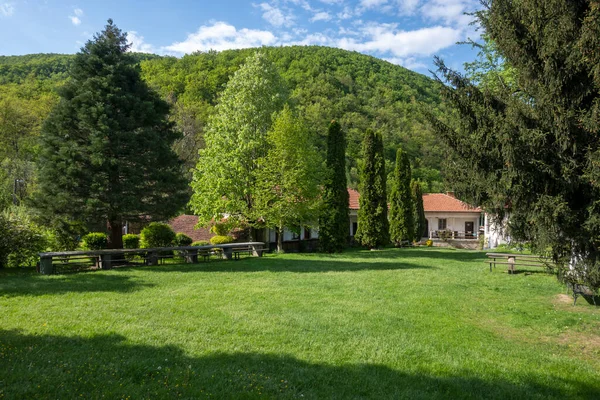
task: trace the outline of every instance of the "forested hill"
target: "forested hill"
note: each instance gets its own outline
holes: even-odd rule
[[[220,93],[229,78],[250,54],[258,50],[267,53],[287,82],[291,101],[306,119],[309,126],[319,133],[321,140],[318,144],[322,151],[327,127],[332,119],[337,119],[348,134],[348,173],[351,185],[357,185],[357,171],[362,136],[367,127],[382,131],[385,143],[388,171],[392,170],[397,146],[402,145],[410,155],[415,170],[414,176],[430,183],[425,189],[431,191],[440,189],[440,170],[443,151],[421,116],[420,109],[424,103],[440,111],[440,101],[433,79],[376,58],[339,49],[316,46],[292,46],[196,53],[179,58],[140,54],[133,55],[139,60],[143,78],[173,105],[173,119],[184,133],[184,138],[177,146],[177,150],[191,168],[195,163],[198,148],[203,145],[203,131]],[[0,96],[32,96],[31,92],[51,92],[65,81],[73,55],[39,54],[35,55],[0,57]]]

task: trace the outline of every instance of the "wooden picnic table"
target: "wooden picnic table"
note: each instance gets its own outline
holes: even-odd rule
[[[198,256],[204,256],[204,261],[216,249],[222,250],[222,258],[232,260],[235,251],[245,251],[257,257],[262,257],[265,247],[265,243],[261,242],[246,242],[244,243],[234,243],[210,245],[198,246],[187,246],[155,248],[135,249],[113,249],[82,251],[49,252],[39,253],[40,259],[40,272],[43,274],[55,274],[54,261],[59,260],[65,262],[69,262],[69,260],[79,260],[94,261],[99,269],[111,269],[114,261],[124,259],[126,255],[142,255],[145,259],[147,265],[156,265],[161,257],[165,257],[164,254],[175,251],[180,252],[187,263],[198,263]]]
[[[538,255],[517,254],[507,253],[486,253],[486,255],[489,259],[490,271],[491,273],[493,267],[497,264],[508,265],[508,273],[510,274],[515,272],[515,266],[519,266],[546,267],[550,261],[549,259]]]

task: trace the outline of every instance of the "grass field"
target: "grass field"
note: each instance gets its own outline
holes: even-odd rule
[[[348,252],[338,255],[283,255],[195,265],[168,265],[42,277],[31,273],[0,272],[0,398],[105,398],[109,399],[174,398],[295,398],[310,399],[351,398],[430,399],[460,398],[535,399],[600,398],[600,310],[580,299],[576,307],[555,278],[538,270],[509,276],[500,267],[490,273],[482,252],[419,248]]]

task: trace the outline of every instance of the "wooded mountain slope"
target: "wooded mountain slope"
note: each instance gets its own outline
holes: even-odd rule
[[[193,167],[197,159],[197,151],[203,144],[203,132],[224,85],[249,55],[258,50],[266,53],[277,66],[289,89],[290,102],[301,111],[309,127],[317,133],[319,150],[324,151],[324,139],[327,127],[332,119],[339,120],[348,135],[347,163],[350,186],[356,186],[358,178],[357,169],[360,158],[360,146],[363,135],[368,127],[383,133],[387,170],[391,173],[398,145],[402,145],[411,158],[415,178],[428,182],[425,191],[441,190],[440,169],[444,151],[424,121],[420,109],[426,104],[441,113],[441,101],[432,79],[379,59],[354,52],[318,46],[293,46],[197,53],[178,58],[143,54],[132,55],[139,60],[143,78],[173,105],[172,116],[185,137],[176,145],[176,150],[185,159],[187,168]],[[36,115],[36,126],[48,107],[48,97],[56,99],[55,91],[66,79],[73,55],[36,54],[23,56],[0,56],[0,100],[7,103],[30,104],[43,97],[44,106]]]

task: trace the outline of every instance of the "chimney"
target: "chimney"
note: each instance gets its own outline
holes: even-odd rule
[[[446,192],[447,196],[449,196],[453,198],[455,198],[454,192],[453,191],[450,191]]]

